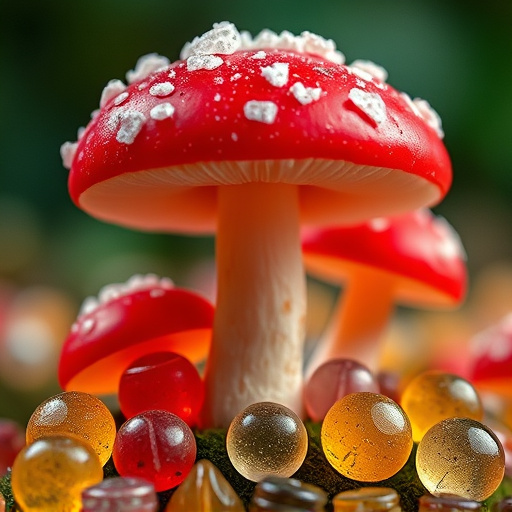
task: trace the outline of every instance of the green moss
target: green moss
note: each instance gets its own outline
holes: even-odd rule
[[[403,512],[416,512],[418,508],[418,499],[426,492],[417,475],[415,468],[415,447],[403,469],[396,475],[389,479],[378,483],[364,484],[349,479],[336,472],[327,461],[323,454],[320,443],[320,424],[307,422],[306,426],[309,438],[309,446],[307,455],[303,464],[293,477],[305,482],[319,486],[327,492],[330,499],[339,492],[356,488],[365,485],[380,485],[394,488],[401,495],[401,503]],[[247,506],[250,501],[256,484],[241,476],[235,469],[228,458],[226,450],[226,429],[212,429],[196,432],[197,448],[197,459],[207,459],[217,466]],[[507,496],[512,496],[512,480],[506,477],[502,484],[492,496],[484,502],[484,510],[489,510],[494,503]],[[10,472],[0,480],[0,490],[6,501],[6,512],[12,512],[13,501],[10,480]],[[118,475],[111,459],[104,468],[105,478],[112,477]],[[169,499],[173,490],[158,494],[163,508]]]

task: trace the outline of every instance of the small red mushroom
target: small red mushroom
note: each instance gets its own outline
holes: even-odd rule
[[[149,274],[145,276],[136,275],[124,284],[109,285],[102,290],[98,298],[90,298],[86,300],[79,315],[63,345],[59,362],[58,377],[61,387],[67,391],[75,390],[95,394],[116,393],[122,373],[136,359],[150,353],[169,351],[179,353],[194,363],[205,359],[209,350],[214,309],[210,302],[193,292],[175,287],[170,280]]]
[[[493,393],[512,400],[512,313],[509,313],[496,324],[480,332],[473,337],[470,344],[470,354],[471,360],[469,378],[479,390]]]
[[[347,283],[342,300],[339,300],[331,323],[308,364],[308,374],[325,361],[335,357],[344,357],[358,360],[374,371],[378,370],[379,342],[396,303],[427,308],[453,307],[461,303],[465,295],[467,279],[465,253],[458,236],[444,218],[434,216],[429,210],[423,209],[411,213],[389,218],[377,218],[357,226],[306,230],[303,234],[303,251],[306,267],[309,272],[331,283]]]
[[[227,426],[240,410],[256,401],[276,401],[301,413],[302,370],[305,312],[305,280],[300,247],[300,224],[318,225],[360,222],[376,216],[403,212],[440,201],[451,184],[451,164],[441,137],[440,121],[428,104],[413,100],[384,83],[383,69],[371,64],[347,66],[333,42],[308,32],[295,36],[286,31],[279,35],[267,30],[253,38],[225,21],[184,47],[180,60],[169,65],[152,55],[149,63],[141,60],[127,87],[111,81],[102,106],[75,143],[62,146],[63,161],[70,167],[69,191],[77,206],[99,219],[143,230],[189,233],[217,233],[218,294],[212,346],[206,369],[205,425]]]

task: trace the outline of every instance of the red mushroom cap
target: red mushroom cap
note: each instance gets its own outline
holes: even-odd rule
[[[467,272],[465,260],[465,252],[458,236],[444,218],[434,216],[429,210],[423,209],[405,215],[389,218],[378,218],[358,226],[304,230],[302,240],[306,267],[312,273],[330,282],[337,283],[349,279],[351,275],[368,267],[394,278],[395,301],[410,304],[420,304],[424,306],[444,306],[459,304],[466,294],[467,280]]]
[[[174,351],[194,362],[205,359],[209,350],[214,308],[208,301],[197,294],[184,289],[175,288],[169,280],[157,280],[152,276],[134,276],[125,287],[111,286],[105,289],[104,298],[96,302],[78,317],[63,345],[59,363],[58,374],[59,384],[67,391],[74,390],[97,394],[117,393],[119,380],[123,371],[136,359],[149,353],[165,351]]]
[[[341,64],[315,53],[314,49],[258,49],[257,40],[249,50],[237,45],[224,53],[204,53],[200,44],[186,58],[168,65],[131,85],[105,103],[82,134],[73,153],[69,183],[70,194],[75,203],[93,216],[112,222],[141,229],[190,232],[212,232],[215,228],[216,204],[216,186],[254,181],[300,184],[301,216],[306,223],[360,222],[372,217],[402,212],[438,202],[446,193],[451,183],[451,166],[448,154],[435,127],[435,116],[426,103],[416,102],[360,68]],[[215,29],[232,30],[225,23]]]
[[[472,339],[471,356],[473,360],[469,378],[475,385],[479,389],[496,393],[512,399],[512,312],[503,318],[500,322],[479,333]]]

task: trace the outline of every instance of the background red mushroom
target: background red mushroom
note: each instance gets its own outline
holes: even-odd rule
[[[102,290],[97,298],[91,297],[85,301],[79,315],[62,347],[58,371],[60,385],[67,391],[75,390],[95,394],[117,393],[120,378],[123,372],[133,361],[146,354],[167,351],[175,352],[196,363],[205,359],[209,349],[214,309],[210,302],[194,292],[174,287],[172,281],[152,275],[134,275],[127,283],[108,285]]]
[[[306,268],[312,274],[334,284],[345,284],[345,289],[335,308],[331,322],[324,337],[318,344],[308,365],[308,375],[329,358],[344,357],[359,360],[374,371],[378,369],[380,353],[379,343],[396,304],[427,308],[443,308],[458,306],[465,296],[467,280],[465,252],[458,236],[444,218],[434,216],[429,210],[424,209],[392,218],[377,218],[360,225],[349,227],[334,227],[303,231],[302,244]]]
[[[136,71],[138,80],[102,106],[76,143],[63,147],[64,162],[70,164],[69,189],[75,203],[94,217],[133,228],[194,233],[217,231],[218,296],[212,347],[206,371],[206,424],[226,426],[242,407],[259,400],[275,400],[300,412],[305,303],[299,232],[300,223],[316,224],[357,222],[379,215],[398,213],[440,201],[451,184],[451,165],[440,135],[439,119],[425,103],[418,104],[381,81],[381,68],[345,66],[333,42],[307,32],[299,36],[264,31],[254,39],[225,21],[184,47],[181,60],[144,76]]]

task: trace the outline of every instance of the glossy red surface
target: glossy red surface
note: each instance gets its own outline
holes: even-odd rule
[[[93,215],[136,226],[137,218],[129,219],[122,202],[129,200],[135,209],[140,200],[136,193],[126,190],[107,205],[105,195],[116,197],[116,180],[91,201],[85,202],[81,196],[88,190],[111,179],[136,173],[142,181],[131,186],[163,190],[167,187],[182,189],[187,195],[191,186],[202,184],[202,202],[215,202],[215,179],[211,184],[200,182],[204,175],[200,165],[187,175],[185,182],[169,185],[167,175],[183,164],[211,163],[260,160],[307,159],[347,162],[387,169],[394,169],[417,176],[438,188],[437,200],[444,196],[451,183],[451,165],[445,146],[434,130],[412,111],[408,103],[399,92],[375,79],[365,81],[345,67],[313,55],[281,50],[269,50],[263,59],[253,59],[254,51],[238,51],[230,55],[222,55],[223,64],[212,70],[203,69],[188,71],[186,61],[177,61],[168,68],[151,75],[141,83],[131,84],[126,90],[127,98],[121,102],[111,100],[90,123],[79,143],[69,177],[69,191],[75,203]],[[251,121],[243,113],[248,100],[272,102],[278,107],[276,116],[272,123]],[[364,95],[381,98],[386,119],[375,121],[365,108],[357,107],[349,95],[354,88]],[[144,123],[131,143],[119,142],[117,138],[122,112],[135,113]],[[289,67],[289,81],[284,87],[275,87],[262,74],[262,68],[285,62]],[[322,94],[318,100],[305,105],[300,103],[289,90],[297,81],[310,88],[321,88]],[[168,102],[174,109],[172,116],[158,120],[151,117],[151,109]],[[152,86],[171,82],[175,90],[163,98],[149,93]],[[292,167],[284,179],[314,186],[307,174],[298,178],[299,171]],[[317,186],[340,190],[338,176],[333,175]],[[144,170],[163,170],[159,178],[144,179]],[[268,181],[283,180],[270,167]],[[233,176],[225,176],[225,183],[232,183]],[[244,182],[243,178],[235,177],[233,182]],[[155,228],[142,223],[136,227]],[[122,216],[116,212],[117,207],[123,210]],[[344,201],[342,189],[338,201]]]
[[[183,355],[195,363],[205,358],[209,349],[214,309],[212,304],[198,294],[182,289],[153,288],[139,291],[108,301],[89,313],[80,316],[65,342],[61,352],[58,374],[60,385],[66,390],[76,390],[97,394],[117,392],[120,378],[123,371],[136,359],[152,352],[173,351]]]
[[[496,324],[477,334],[471,341],[471,347],[470,356],[471,360],[470,379],[478,389],[493,392],[512,399],[512,313],[504,317]]]
[[[195,366],[188,360],[179,354],[168,352],[159,352],[146,355],[133,362],[121,376],[118,397],[122,413],[126,418],[130,418],[142,412],[153,409],[165,410],[175,414],[185,421],[190,426],[195,426],[204,398],[204,385]]]
[[[186,423],[175,415],[165,411],[152,410],[142,413],[132,418],[123,424],[118,432],[114,446],[113,458],[116,469],[121,476],[140,477],[153,483],[157,492],[173,488],[180,484],[187,476],[194,464],[197,450],[194,435]]]
[[[428,305],[458,304],[465,296],[467,285],[467,273],[464,249],[456,233],[443,218],[437,217],[428,210],[424,209],[396,217],[378,219],[356,226],[304,230],[302,236],[302,245],[307,268],[313,273],[338,283],[351,278],[353,270],[364,272],[365,267],[381,271],[394,280],[394,287],[397,300]]]

